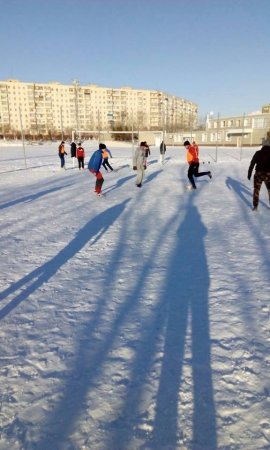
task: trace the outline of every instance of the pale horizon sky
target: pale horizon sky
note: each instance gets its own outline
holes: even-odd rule
[[[141,89],[156,89],[188,99],[198,104],[199,116],[204,116],[208,111],[220,116],[246,114],[260,110],[262,105],[269,103],[270,43],[269,27],[270,11],[270,0],[70,0],[0,0],[1,19],[0,36],[0,80],[15,79],[26,82],[43,82],[56,81],[70,85],[75,78],[83,85],[91,83],[114,88],[125,86]]]

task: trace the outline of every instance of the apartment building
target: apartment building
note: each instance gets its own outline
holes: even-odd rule
[[[179,129],[195,128],[197,121],[197,105],[191,101],[156,90],[134,89],[130,87],[114,88],[102,87],[92,84],[82,86],[76,80],[70,85],[64,85],[58,82],[42,83],[23,82],[16,80],[0,81],[0,133],[5,134],[23,131],[35,135],[48,135],[61,132],[69,133],[73,130],[109,130],[120,125],[124,126],[130,129],[133,125],[134,130],[143,129],[153,130],[162,129],[166,126],[167,130],[173,132]]]

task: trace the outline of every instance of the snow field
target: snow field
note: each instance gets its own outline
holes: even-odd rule
[[[201,170],[213,170],[213,179],[197,179],[197,192],[187,192],[185,149],[168,147],[164,167],[158,163],[159,149],[152,148],[143,188],[135,187],[135,173],[131,169],[132,147],[112,147],[114,172],[104,174],[104,198],[95,197],[94,191],[95,178],[87,172],[73,168],[68,154],[66,171],[60,171],[56,144],[26,148],[27,167],[25,171],[22,147],[0,148],[1,196],[1,311],[1,367],[0,450],[140,450],[261,450],[270,448],[270,394],[269,371],[270,362],[269,283],[270,264],[269,205],[266,190],[262,188],[258,213],[251,212],[252,184],[246,178],[249,161],[256,149],[244,149],[241,161],[239,149],[219,149],[217,163],[215,148],[200,149]],[[85,143],[88,163],[94,144]]]

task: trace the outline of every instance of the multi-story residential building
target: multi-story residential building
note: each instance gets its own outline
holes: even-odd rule
[[[39,83],[21,82],[17,80],[0,81],[0,133],[4,134],[23,131],[35,135],[48,135],[61,132],[69,133],[73,130],[107,130],[121,125],[127,128],[155,130],[166,128],[169,132],[174,132],[180,129],[194,129],[197,121],[197,105],[190,101],[156,90],[134,89],[130,87],[117,88],[107,88],[91,84],[82,86],[76,80],[70,85],[64,85],[57,82]]]

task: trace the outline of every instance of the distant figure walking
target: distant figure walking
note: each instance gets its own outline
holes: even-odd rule
[[[160,163],[163,164],[164,164],[164,159],[166,150],[166,146],[163,140],[162,141],[160,145]]]
[[[139,148],[138,146],[136,150],[133,159],[133,170],[137,170],[137,177],[135,183],[137,187],[141,187],[143,182],[144,177],[145,165],[145,147],[144,142],[141,142]]]
[[[253,202],[253,210],[256,211],[258,207],[259,201],[259,196],[262,183],[264,182],[268,192],[269,200],[270,204],[270,145],[265,145],[253,155],[248,171],[248,179],[250,180],[254,166],[256,165],[255,170],[254,179]]]
[[[77,147],[75,142],[72,142],[70,147],[70,151],[72,160],[72,165],[74,169],[75,164],[76,152],[76,147]]]
[[[103,157],[102,155],[102,151],[106,148],[105,144],[100,143],[99,145],[99,149],[94,152],[90,159],[88,164],[88,168],[91,173],[95,175],[96,178],[95,191],[100,197],[102,194],[101,190],[103,185],[104,179],[100,171],[100,169],[102,162]]]
[[[103,158],[102,165],[106,171],[108,171],[108,167],[112,172],[113,170],[113,169],[109,162],[109,157],[112,158],[112,156],[111,151],[107,148],[105,144],[104,143],[105,148],[102,150],[102,154]]]
[[[79,170],[84,169],[84,163],[85,153],[84,149],[81,145],[81,143],[79,143],[76,152],[76,158],[77,156]]]
[[[199,150],[197,144],[195,147],[191,145],[189,141],[188,140],[184,142],[184,146],[187,150],[187,161],[189,165],[188,174],[188,178],[191,184],[192,188],[192,189],[196,189],[196,185],[194,180],[194,176],[196,177],[207,176],[212,179],[212,175],[210,171],[204,172],[199,172]]]
[[[65,155],[67,155],[66,151],[65,150],[65,144],[64,146],[65,142],[63,141],[62,141],[58,148],[58,152],[60,160],[62,170],[63,169],[65,169]]]

